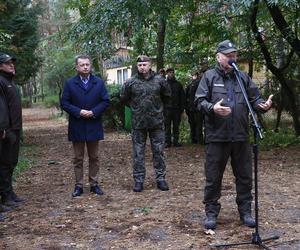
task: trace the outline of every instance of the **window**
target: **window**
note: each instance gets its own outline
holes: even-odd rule
[[[126,69],[123,69],[117,70],[117,83],[119,84],[123,84],[128,78],[128,69],[124,68]]]

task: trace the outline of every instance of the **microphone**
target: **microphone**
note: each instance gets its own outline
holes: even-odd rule
[[[237,66],[236,61],[232,59],[231,58],[228,62],[228,64],[234,68],[234,70],[239,71],[238,67]]]

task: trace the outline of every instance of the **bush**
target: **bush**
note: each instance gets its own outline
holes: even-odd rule
[[[275,132],[270,130],[265,132],[264,135],[264,139],[260,141],[259,142],[260,147],[265,150],[276,147],[287,147],[293,145],[300,144],[300,137],[297,137],[292,129],[281,129],[283,130],[279,130],[279,132]]]
[[[48,108],[55,107],[58,109],[60,109],[60,104],[59,97],[56,93],[56,95],[51,95],[45,96],[44,100],[43,104],[44,102],[44,106]]]
[[[32,103],[31,102],[30,98],[28,97],[24,98],[23,97],[21,101],[22,103],[22,107],[25,108],[30,108]]]
[[[120,91],[122,86],[118,84],[112,84],[110,85],[106,85],[106,87],[109,93],[110,99],[110,105],[108,109],[104,112],[103,119],[104,126],[107,127],[117,129],[123,129],[124,127],[124,111],[125,107],[121,104],[120,97]]]

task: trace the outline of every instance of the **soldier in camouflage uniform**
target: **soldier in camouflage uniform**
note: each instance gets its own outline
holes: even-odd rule
[[[137,63],[138,73],[126,81],[123,86],[121,92],[121,101],[131,108],[132,112],[132,131],[133,153],[133,176],[135,183],[133,191],[136,192],[141,192],[143,189],[143,184],[146,172],[145,167],[145,150],[147,135],[148,134],[150,139],[153,156],[153,164],[155,171],[158,190],[166,191],[170,189],[165,179],[166,169],[163,152],[165,139],[163,108],[164,104],[171,95],[170,89],[166,82],[160,75],[156,75],[151,70],[151,62],[149,57],[145,56],[138,56]]]

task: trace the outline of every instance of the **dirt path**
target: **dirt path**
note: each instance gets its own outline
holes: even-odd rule
[[[162,192],[156,189],[151,162],[150,148],[147,149],[147,176],[144,192],[137,194],[132,192],[131,141],[129,135],[113,133],[106,133],[106,139],[101,142],[101,149],[99,153],[102,162],[99,181],[105,192],[102,198],[90,194],[88,184],[85,185],[83,197],[71,199],[74,183],[72,164],[72,148],[66,137],[66,121],[62,119],[48,119],[54,111],[42,109],[24,109],[24,136],[26,145],[36,145],[36,149],[27,153],[34,159],[33,166],[19,176],[15,185],[17,193],[26,198],[27,202],[16,210],[7,214],[10,219],[0,224],[0,249],[114,249],[211,249],[210,244],[251,240],[252,230],[241,225],[236,212],[234,182],[230,168],[227,168],[223,185],[222,208],[219,219],[219,224],[215,235],[205,235],[202,224],[204,217],[202,202],[204,178],[203,171],[204,151],[203,147],[187,145],[181,148],[171,148],[166,150],[168,173],[167,178],[171,188],[169,192]],[[280,239],[269,244],[271,248],[281,250],[300,249],[300,206],[299,202],[300,192],[300,146],[286,149],[266,151],[260,153],[260,231],[262,238],[278,234]],[[257,249],[253,244],[230,249]]]

